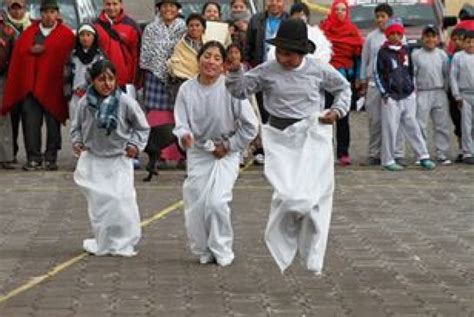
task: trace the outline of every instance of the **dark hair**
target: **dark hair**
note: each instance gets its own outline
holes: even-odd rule
[[[206,2],[203,6],[201,14],[204,15],[205,12],[208,6],[212,5],[216,6],[217,10],[218,8],[219,18],[221,15],[221,7],[219,3],[213,1],[210,1]]]
[[[309,18],[310,16],[310,11],[308,7],[305,3],[300,2],[292,5],[290,11],[290,16],[294,14],[294,13],[298,13],[303,12],[305,16]]]
[[[205,43],[199,51],[197,57],[197,59],[198,61],[205,52],[207,50],[214,47],[218,48],[220,53],[224,62],[226,59],[227,53],[226,55],[226,50],[223,45],[220,42],[213,40],[210,41]]]
[[[460,28],[456,28],[458,29],[454,29],[451,33],[450,37],[452,37],[456,36],[464,38],[465,37],[466,29]]]
[[[187,17],[186,21],[186,25],[188,26],[190,22],[194,20],[198,20],[200,22],[204,29],[206,29],[206,21],[202,15],[197,13],[192,13]]]
[[[247,8],[248,5],[246,0],[231,0],[230,3],[231,7],[232,6],[237,2],[239,1],[244,3]]]
[[[242,48],[238,45],[235,43],[231,43],[226,49],[226,54],[228,54],[232,48],[234,48],[238,49],[241,55],[243,54]]]
[[[392,17],[394,13],[393,12],[393,8],[387,3],[383,3],[378,5],[377,5],[374,10],[374,14],[381,12],[387,13],[386,14],[390,17]]]
[[[114,65],[109,60],[103,59],[105,60],[100,60],[94,63],[90,69],[89,72],[90,80],[94,80],[95,79],[103,73],[108,70],[110,70],[115,76],[116,74],[116,69]]]
[[[464,35],[464,38],[465,40],[470,39],[474,39],[474,31],[471,30],[467,30]]]
[[[465,3],[461,9],[458,16],[460,20],[464,21],[465,20],[474,20],[474,6],[470,4]]]

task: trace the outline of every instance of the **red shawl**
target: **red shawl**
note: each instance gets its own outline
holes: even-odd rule
[[[9,69],[4,92],[2,112],[3,115],[9,113],[16,104],[23,101],[30,92],[36,99],[54,118],[63,123],[68,118],[67,102],[63,92],[63,68],[73,48],[75,39],[73,32],[59,20],[57,26],[45,40],[45,51],[39,55],[34,55],[30,53],[30,49],[34,43],[35,34],[40,31],[39,26],[39,22],[36,22],[24,31],[20,36],[15,44]]]
[[[459,22],[455,27],[454,29],[464,29],[470,31],[474,31],[474,20],[466,20]],[[448,46],[447,51],[449,55],[453,55],[455,52],[455,46],[453,42],[451,41],[449,41],[449,45]]]
[[[349,6],[345,0],[334,0],[331,7],[331,10],[327,18],[320,23],[320,28],[328,39],[332,44],[333,54],[331,61],[332,65],[337,68],[348,68],[352,67],[354,57],[360,56],[362,47],[364,41],[357,27],[351,23],[350,17]],[[336,11],[336,7],[340,2],[346,6],[346,15],[344,20],[342,22],[337,16]]]

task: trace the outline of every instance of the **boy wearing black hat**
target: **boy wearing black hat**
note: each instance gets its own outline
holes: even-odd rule
[[[417,93],[416,95],[417,107],[416,117],[421,129],[423,135],[426,141],[428,119],[430,116],[433,123],[436,154],[438,162],[442,165],[449,165],[452,163],[448,157],[450,147],[449,138],[449,104],[447,94],[449,71],[449,59],[446,53],[438,47],[440,41],[438,29],[433,25],[427,25],[422,32],[422,48],[415,50],[412,55],[412,59],[414,70],[415,82]]]
[[[472,74],[474,73],[474,31],[466,31],[464,38],[464,50],[455,54],[452,61],[450,79],[450,83],[453,96],[461,109],[462,129],[462,145],[463,159],[464,163],[472,165],[474,160],[473,124],[474,96],[474,78]]]
[[[306,23],[299,19],[290,19],[282,22],[275,38],[266,42],[276,46],[276,60],[266,62],[244,74],[238,61],[230,61],[228,65],[229,74],[226,81],[227,89],[237,98],[244,99],[259,91],[263,93],[265,109],[270,113],[268,124],[264,125],[262,134],[263,146],[266,154],[265,175],[274,188],[270,214],[265,235],[266,244],[282,272],[291,264],[298,251],[306,268],[319,274],[322,270],[328,235],[334,186],[334,164],[332,140],[332,124],[349,112],[351,97],[350,83],[329,64],[305,56],[315,50],[314,44],[308,40]],[[321,90],[329,91],[335,98],[331,108],[325,112]],[[312,171],[312,177],[308,177],[308,171]]]

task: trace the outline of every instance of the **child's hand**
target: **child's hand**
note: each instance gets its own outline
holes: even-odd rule
[[[83,88],[79,88],[77,89],[76,89],[74,93],[79,97],[81,97],[85,95],[86,91],[87,90]]]
[[[339,116],[337,112],[333,110],[326,111],[328,112],[323,113],[321,117],[319,117],[319,121],[323,124],[327,124],[331,125],[335,123],[339,118]]]
[[[45,46],[41,44],[34,44],[30,49],[30,53],[34,54],[35,55],[39,55],[45,51]]]
[[[138,149],[135,145],[129,144],[126,149],[126,156],[130,158],[134,158],[137,157],[138,153]]]
[[[80,155],[84,150],[85,152],[85,149],[84,144],[80,143],[74,143],[72,148],[74,153],[76,156],[80,156]]]
[[[190,134],[185,134],[181,139],[181,144],[184,149],[188,149],[192,147],[194,142],[193,136]]]
[[[216,144],[216,147],[214,151],[212,152],[215,158],[220,159],[224,157],[227,153],[228,152],[224,145],[222,144]]]

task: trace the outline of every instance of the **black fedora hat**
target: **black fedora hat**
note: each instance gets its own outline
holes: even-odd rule
[[[182,5],[176,0],[159,0],[155,1],[155,6],[159,8],[158,9],[160,8],[162,4],[167,3],[174,4],[179,8],[177,9],[181,9]]]
[[[292,18],[287,20],[282,21],[278,30],[276,37],[272,39],[265,41],[268,43],[280,48],[290,51],[305,54],[312,53],[316,50],[316,45],[308,39],[307,31],[307,27],[305,22],[299,19],[294,19]]]

